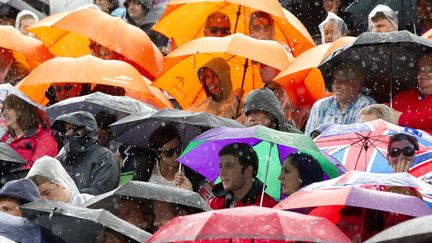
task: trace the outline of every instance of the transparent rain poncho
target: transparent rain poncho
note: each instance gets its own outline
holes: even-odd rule
[[[397,13],[388,6],[386,5],[379,4],[369,13],[368,20],[368,31],[370,32],[372,29],[372,18],[376,16],[378,12],[379,13],[383,13],[384,15],[395,28],[397,32],[398,28],[398,18]]]
[[[73,180],[66,171],[58,160],[54,158],[48,156],[44,156],[35,161],[32,167],[28,173],[26,178],[29,178],[33,176],[42,176],[48,179],[52,183],[68,188],[70,191],[70,199],[68,203],[79,206],[94,196],[87,194],[81,194]]]
[[[323,22],[319,24],[319,29],[321,34],[322,44],[328,43],[332,42],[341,37],[347,35],[348,30],[347,26],[343,20],[335,14],[331,12],[328,12],[328,16],[326,18]]]

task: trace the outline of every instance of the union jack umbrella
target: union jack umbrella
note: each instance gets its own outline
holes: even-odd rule
[[[430,183],[432,182],[432,147],[427,147],[429,148],[422,149],[416,152],[416,155],[412,165],[408,173],[418,178],[424,179],[425,180]]]
[[[432,146],[432,137],[427,133],[423,131],[411,128],[398,126],[387,122],[383,120],[375,120],[375,121],[345,125],[333,125],[328,128],[319,136],[315,138],[315,142],[322,152],[329,154],[338,160],[349,170],[358,170],[370,172],[385,173],[391,173],[392,169],[387,160],[387,148],[390,135],[398,133],[404,133],[416,137],[419,143],[420,149]]]

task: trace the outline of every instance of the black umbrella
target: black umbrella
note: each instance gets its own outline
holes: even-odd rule
[[[182,189],[174,187],[166,186],[150,183],[138,181],[131,181],[126,183],[122,186],[107,193],[95,197],[86,202],[83,206],[90,208],[102,208],[116,214],[118,210],[119,202],[121,197],[128,197],[140,199],[146,199],[167,202],[186,206],[197,209],[199,211],[209,211],[211,209],[205,201],[199,194],[192,191]]]
[[[150,134],[151,135],[158,127],[170,124],[174,125],[177,129],[183,144],[187,144],[194,138],[202,132],[202,128],[225,127],[230,127],[239,128],[244,126],[234,120],[223,118],[204,112],[191,112],[167,108],[158,111],[153,114],[144,114],[146,113],[133,114],[118,121],[110,126],[113,134],[114,140],[130,145],[135,145],[141,147],[148,147]]]
[[[395,242],[393,243],[401,242],[399,243],[408,242],[414,242],[418,243],[425,242],[432,242],[432,228],[430,225],[431,219],[432,221],[432,216],[425,216],[418,218],[412,219],[398,224],[383,231],[377,234],[371,238],[366,241],[367,243],[378,242]]]
[[[72,243],[96,242],[101,235],[103,229],[108,228],[138,242],[144,242],[152,235],[118,218],[107,211],[102,209],[91,209],[79,207],[64,203],[44,200],[41,200],[26,204],[20,207],[24,217],[29,219],[40,226],[49,230],[63,240]]]
[[[13,170],[22,167],[22,166],[27,164],[25,160],[12,148],[7,144],[2,142],[0,142],[0,175],[3,175],[8,174]]]
[[[415,25],[418,21],[418,16],[416,8],[416,0],[359,0],[355,0],[346,8],[342,11],[351,13],[352,15],[356,17],[359,33],[367,31],[368,25],[368,16],[371,11],[379,4],[383,4],[389,6],[393,10],[398,13],[398,21],[399,29],[416,29]]]
[[[326,88],[330,90],[334,79],[333,71],[336,66],[342,63],[349,63],[357,65],[365,70],[365,86],[368,90],[370,96],[375,99],[378,103],[384,103],[389,102],[396,93],[400,91],[415,88],[417,85],[416,77],[417,73],[417,63],[422,54],[432,52],[432,42],[406,31],[398,31],[400,32],[378,33],[367,32],[362,34],[352,43],[337,50],[327,57],[318,67],[323,74],[325,80]]]
[[[157,109],[149,105],[132,98],[125,96],[114,96],[106,94],[100,92],[96,92],[88,95],[70,98],[57,103],[46,108],[46,112],[51,122],[53,122],[58,116],[77,111],[87,111],[95,115],[100,111],[104,111],[115,116],[119,119],[133,113],[153,113],[157,111]]]

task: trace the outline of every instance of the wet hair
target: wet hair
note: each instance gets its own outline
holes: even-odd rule
[[[181,139],[179,135],[176,127],[172,125],[163,125],[158,128],[150,135],[149,142],[149,147],[153,149],[157,149],[161,147],[165,144],[177,137],[181,142]]]
[[[389,140],[388,149],[390,149],[392,144],[395,142],[400,141],[406,140],[411,143],[414,147],[415,150],[419,150],[419,146],[417,138],[404,133],[399,133],[392,135]]]
[[[253,170],[253,177],[256,177],[258,170],[258,161],[259,163],[258,157],[256,153],[253,149],[252,147],[245,143],[233,143],[227,145],[221,149],[218,155],[220,157],[224,155],[231,155],[237,158],[242,166],[242,174],[248,168],[246,167],[252,166]]]
[[[377,12],[371,19],[372,22],[376,22],[380,20],[386,20],[390,21],[389,20],[385,14],[383,13],[385,12]]]
[[[37,127],[40,123],[43,127],[47,127],[46,126],[43,119],[39,112],[38,108],[30,104],[18,97],[14,95],[8,95],[2,104],[8,108],[8,109],[12,109],[16,111],[17,115],[17,123],[23,131],[31,129]]]
[[[263,18],[267,19],[272,27],[274,28],[274,21],[270,14],[267,13],[262,11],[255,11],[250,15],[249,24],[249,28],[251,29],[253,25],[253,21],[258,18]]]
[[[295,152],[297,153],[292,153],[284,159],[284,163],[288,162],[297,169],[301,180],[301,187],[304,187],[313,183],[323,181],[323,171],[318,161],[313,157],[311,155],[300,152]]]

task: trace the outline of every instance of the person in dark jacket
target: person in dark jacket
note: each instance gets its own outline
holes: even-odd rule
[[[209,206],[213,209],[218,209],[239,207],[253,205],[259,206],[261,202],[262,192],[264,187],[263,183],[256,178],[258,170],[258,157],[256,153],[248,144],[242,143],[233,143],[227,145],[221,149],[218,155],[220,158],[220,177],[222,182],[216,185],[213,190],[214,196],[209,202]],[[276,201],[267,194],[265,192],[262,205],[264,207],[272,207],[276,205]]]
[[[287,132],[300,133],[302,132],[296,128],[291,124],[288,121],[285,116],[279,101],[271,90],[267,88],[262,88],[253,91],[248,94],[245,101],[244,112],[247,118],[246,126],[262,125],[276,130]]]
[[[97,124],[95,119],[91,113],[83,111],[79,111],[62,115],[55,119],[52,125],[52,129],[58,131],[63,134],[64,140],[64,146],[57,156],[57,159],[61,162],[68,173],[74,181],[81,193],[87,193],[93,195],[98,195],[116,188],[118,184],[120,169],[113,153],[108,149],[97,144]]]
[[[37,187],[31,180],[27,179],[17,179],[19,180],[8,181],[0,190],[0,211],[8,214],[21,217],[22,215],[21,211],[18,207],[27,203],[39,200],[40,198],[40,194]]]

